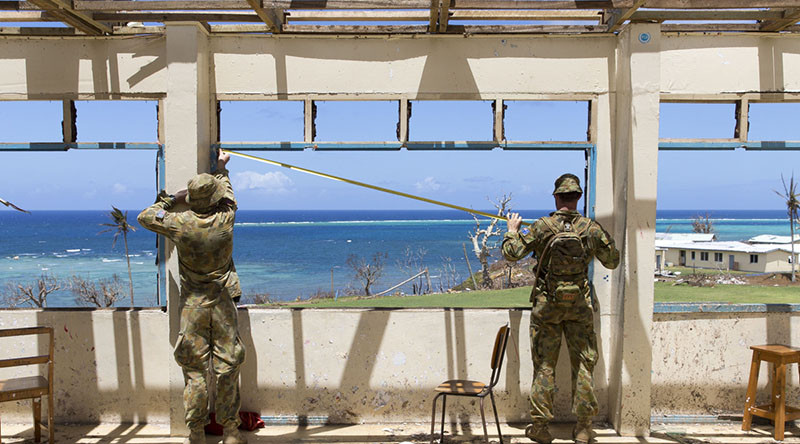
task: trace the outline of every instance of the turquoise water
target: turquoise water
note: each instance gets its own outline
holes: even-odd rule
[[[388,254],[384,275],[373,290],[380,291],[404,280],[409,274],[399,264],[408,248],[413,251],[426,250],[420,264],[430,268],[434,286],[445,285],[447,278],[460,281],[469,276],[463,250],[469,231],[475,228],[475,221],[467,214],[451,211],[241,211],[236,215],[234,258],[245,293],[269,293],[274,300],[291,300],[321,291],[330,291],[332,272],[334,292],[358,286],[346,264],[347,256],[371,257],[376,251]],[[29,215],[3,210],[0,214],[0,292],[4,292],[9,283],[32,282],[44,272],[64,280],[75,274],[94,280],[117,274],[127,285],[127,270],[122,239],[112,248],[111,233],[98,234],[109,219],[106,211],[38,211]],[[783,210],[770,211],[713,211],[711,215],[719,240],[744,240],[759,234],[789,235],[789,226]],[[140,228],[128,235],[136,305],[153,306],[156,300],[156,236]],[[698,211],[663,211],[658,213],[656,231],[691,232],[691,221]],[[61,290],[49,295],[48,305],[52,307],[76,305],[71,291]],[[521,211],[525,219],[533,219],[548,213],[543,210]],[[454,266],[456,274],[449,274],[443,270],[448,262]],[[477,271],[478,263],[474,256],[469,256],[473,269]],[[128,220],[135,225],[135,211],[130,211]],[[126,295],[118,305],[129,305]]]

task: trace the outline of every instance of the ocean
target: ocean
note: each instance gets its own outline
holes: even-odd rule
[[[409,252],[423,266],[429,268],[434,288],[445,287],[452,281],[459,282],[469,276],[462,245],[470,252],[469,232],[476,227],[470,214],[448,210],[423,210],[257,211],[239,210],[234,235],[234,259],[245,294],[268,294],[274,300],[292,300],[331,290],[331,278],[334,293],[342,294],[359,287],[346,263],[350,254],[369,259],[376,253],[386,253],[384,274],[373,288],[373,292],[384,290],[409,277],[408,267],[403,266]],[[118,306],[128,306],[127,269],[122,238],[112,247],[113,233],[100,233],[109,219],[107,211],[39,211],[29,214],[0,210],[0,295],[8,291],[8,286],[17,283],[33,283],[44,272],[66,282],[74,274],[90,280],[106,279],[117,273],[125,285]],[[710,213],[719,240],[744,240],[759,234],[789,235],[789,226],[785,210],[715,210]],[[156,236],[139,227],[135,219],[138,211],[130,210],[127,219],[137,229],[128,236],[136,306],[152,306],[156,305]],[[690,210],[666,210],[657,212],[656,231],[691,232],[693,218],[704,211]],[[70,307],[76,305],[73,294],[64,287],[48,296],[48,307]],[[547,214],[549,210],[524,210],[520,213],[528,220]],[[472,254],[469,258],[473,270],[477,271],[480,264]],[[402,288],[409,293],[412,288],[408,285]],[[505,222],[499,225],[504,231]]]

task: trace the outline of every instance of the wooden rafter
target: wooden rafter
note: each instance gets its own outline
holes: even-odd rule
[[[447,31],[449,21],[450,13],[451,0],[442,0],[441,2],[439,14],[439,32],[443,33]]]
[[[31,22],[50,21],[49,16],[43,11],[0,11],[0,22]]]
[[[760,30],[770,32],[775,31],[782,31],[800,21],[800,8],[791,8],[793,9],[788,9],[782,12],[783,16],[779,19],[761,22]]]
[[[438,19],[440,6],[440,0],[430,0],[430,4],[429,23],[428,32],[432,33],[436,31],[436,27]]]
[[[625,9],[616,9],[612,11],[604,22],[608,27],[607,32],[612,33],[620,29],[625,22],[631,18],[637,10],[643,6],[646,0],[636,0],[632,7]]]
[[[74,10],[65,0],[28,0],[28,2],[47,12],[55,18],[89,35],[100,35],[113,32],[110,27],[102,23],[96,21],[88,14]]]
[[[267,10],[263,8],[261,0],[247,0],[248,3],[262,21],[265,22],[272,32],[280,32],[284,21],[282,12],[279,13],[275,10]]]
[[[287,12],[287,21],[415,21],[424,22],[429,21],[430,15],[429,11],[363,10],[295,10]],[[600,11],[584,10],[574,10],[568,11],[552,10],[453,10],[449,14],[451,20],[473,20],[477,21],[504,20],[553,20],[598,21]],[[146,20],[150,21],[161,21],[159,20]]]
[[[783,11],[775,10],[760,10],[756,9],[732,10],[726,10],[640,10],[635,12],[630,18],[631,21],[657,21],[659,22],[669,20],[692,21],[712,21],[743,20],[770,20],[783,18]]]

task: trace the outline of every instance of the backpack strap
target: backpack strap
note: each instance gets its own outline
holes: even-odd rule
[[[530,302],[534,302],[536,294],[536,290],[540,274],[541,276],[542,265],[544,261],[544,257],[548,254],[557,234],[561,232],[550,217],[545,217],[541,219],[545,226],[553,232],[553,235],[545,246],[540,257],[537,258],[538,260],[537,266],[534,278],[533,287],[530,298]]]

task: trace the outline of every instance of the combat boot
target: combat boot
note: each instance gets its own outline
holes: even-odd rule
[[[206,444],[205,433],[203,426],[198,428],[194,428],[190,429],[190,435],[184,439],[183,444]]]
[[[525,436],[531,440],[540,444],[549,444],[554,440],[548,429],[548,426],[546,422],[535,422],[526,426]]]
[[[592,429],[592,424],[591,420],[587,420],[579,419],[575,426],[573,430],[573,437],[576,444],[589,444],[594,442],[595,434]]]
[[[242,435],[237,426],[226,426],[224,429],[222,444],[247,444],[247,440]]]

